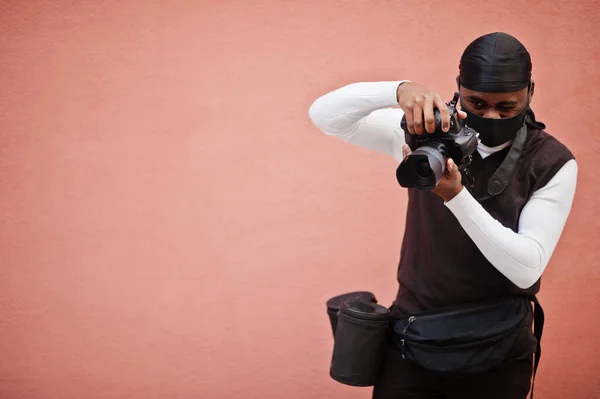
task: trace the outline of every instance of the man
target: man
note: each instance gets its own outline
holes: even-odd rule
[[[478,132],[480,141],[469,165],[460,168],[449,158],[443,178],[432,191],[409,189],[406,225],[398,270],[399,291],[392,307],[393,317],[400,319],[423,312],[485,302],[491,299],[515,296],[532,299],[540,287],[540,278],[556,246],[570,211],[575,190],[578,168],[572,153],[555,138],[543,131],[545,125],[537,121],[530,105],[534,92],[530,54],[517,39],[505,33],[492,33],[478,38],[466,48],[461,58],[457,80],[459,95],[459,115],[467,125]],[[366,82],[350,84],[320,97],[310,107],[309,114],[312,121],[323,132],[362,147],[392,156],[400,163],[410,153],[400,123],[404,115],[410,134],[424,135],[435,131],[434,107],[441,111],[443,131],[448,130],[450,120],[447,107],[439,94],[414,81]],[[411,360],[396,346],[390,346],[373,393],[375,399],[404,399],[525,398],[530,392],[534,353],[538,342],[532,331],[533,313],[528,299],[529,313],[508,352],[499,363],[482,372],[461,374],[443,373]]]

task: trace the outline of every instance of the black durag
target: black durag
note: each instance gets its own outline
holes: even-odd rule
[[[512,36],[501,32],[496,32],[479,37],[467,46],[461,58],[459,68],[459,85],[471,90],[480,92],[499,93],[514,92],[529,88],[527,104],[515,117],[495,119],[480,117],[462,106],[467,115],[466,124],[479,132],[482,143],[491,147],[497,146],[513,139],[524,123],[535,129],[544,129],[545,125],[535,120],[535,115],[528,104],[531,92],[531,76],[532,66],[530,54],[520,41]]]

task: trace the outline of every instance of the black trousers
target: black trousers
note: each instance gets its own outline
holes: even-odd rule
[[[373,399],[526,399],[530,390],[533,367],[533,357],[536,346],[536,340],[530,329],[524,328],[517,342],[503,363],[490,371],[481,374],[465,376],[455,376],[443,375],[426,370],[416,365],[410,361],[402,358],[400,351],[394,346],[390,344],[377,381],[373,390]]]

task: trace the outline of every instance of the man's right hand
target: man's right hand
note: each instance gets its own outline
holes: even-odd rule
[[[435,132],[435,124],[434,107],[439,109],[442,122],[442,131],[447,132],[450,125],[450,118],[447,106],[440,95],[424,86],[414,82],[404,82],[397,87],[397,100],[406,117],[407,127],[410,134],[423,134],[425,131],[429,133]],[[464,119],[467,115],[462,111],[458,111],[460,117]]]

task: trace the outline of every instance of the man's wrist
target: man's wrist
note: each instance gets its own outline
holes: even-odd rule
[[[412,81],[408,80],[405,80],[400,82],[396,89],[396,102],[399,103],[399,100],[404,88],[405,87],[403,87],[405,83],[409,83]]]
[[[447,195],[443,198],[446,203],[451,201],[457,196],[461,193],[464,188],[464,187],[461,183],[457,188],[457,189],[450,192],[449,195]]]

